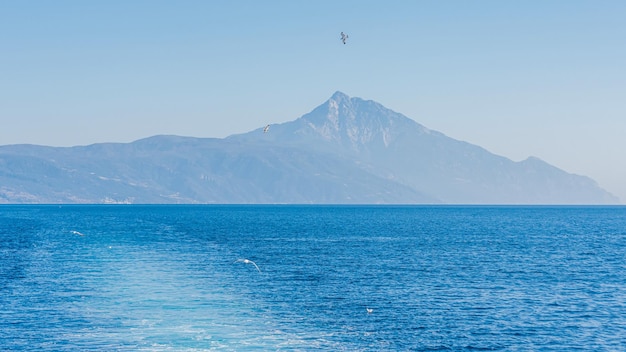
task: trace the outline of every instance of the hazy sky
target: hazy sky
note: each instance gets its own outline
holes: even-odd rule
[[[0,0],[0,145],[26,143],[60,146],[84,145],[100,142],[127,142],[157,134],[171,134],[200,137],[222,137],[251,130],[267,124],[294,120],[328,99],[337,90],[354,97],[374,100],[428,127],[518,161],[534,155],[571,173],[590,176],[626,203],[626,0],[426,1],[236,1],[111,1],[18,1]],[[338,39],[341,30],[350,35],[346,46]]]

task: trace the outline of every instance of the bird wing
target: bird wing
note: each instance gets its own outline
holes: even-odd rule
[[[260,273],[261,271],[260,269],[257,265],[257,264],[252,261],[249,262],[252,263],[256,268]]]

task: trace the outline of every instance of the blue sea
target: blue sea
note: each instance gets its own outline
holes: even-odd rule
[[[426,206],[162,205],[72,205],[0,206],[0,350],[73,351],[439,351],[626,351],[626,207]]]

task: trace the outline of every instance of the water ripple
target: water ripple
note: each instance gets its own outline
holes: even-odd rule
[[[323,350],[344,351],[416,350],[425,351],[591,350],[626,351],[626,207],[374,207],[266,206],[71,206],[3,206],[0,218],[0,346],[4,350],[72,351],[76,350],[157,351]],[[258,264],[262,272],[234,261],[245,257]]]

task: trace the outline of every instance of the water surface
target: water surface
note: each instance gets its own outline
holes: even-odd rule
[[[84,351],[95,350],[203,351],[208,350],[328,350],[367,351],[394,350],[569,350],[626,351],[626,207],[347,206],[0,206],[0,350]],[[255,261],[261,273],[253,265],[235,261],[244,258]]]

